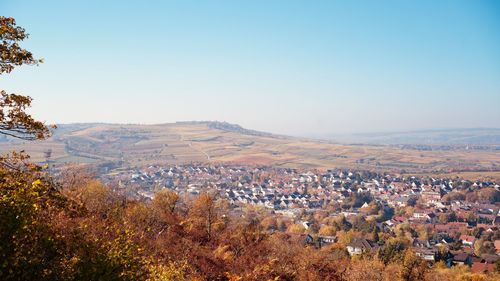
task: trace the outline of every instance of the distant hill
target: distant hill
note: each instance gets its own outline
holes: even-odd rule
[[[270,137],[278,137],[278,136],[270,133],[253,130],[247,129],[244,128],[239,125],[226,122],[214,121],[186,121],[184,122],[176,122],[176,124],[194,125],[199,124],[205,124],[209,127],[207,128],[222,130],[222,131],[231,132],[237,133],[245,135],[261,136]]]
[[[242,164],[268,165],[297,168],[352,168],[385,171],[405,171],[409,172],[462,170],[473,171],[500,170],[500,150],[495,146],[463,146],[379,145],[391,139],[393,144],[402,143],[397,140],[409,140],[413,137],[424,136],[425,132],[396,134],[363,135],[370,140],[371,144],[343,144],[277,135],[243,128],[238,125],[222,122],[204,122],[183,122],[153,125],[115,124],[67,124],[59,125],[53,136],[48,140],[40,142],[26,142],[4,138],[0,143],[0,151],[25,150],[31,155],[34,161],[44,162],[48,151],[51,151],[49,160],[59,165],[70,163],[106,164],[113,168],[149,165],[154,164],[169,164],[199,162],[230,162]],[[461,139],[458,132],[450,132],[444,135],[435,133],[433,138],[457,142]],[[480,136],[494,139],[494,134],[482,130]],[[474,139],[470,134],[463,134],[462,139]]]
[[[430,145],[500,145],[500,129],[496,128],[472,128],[470,129],[456,129],[434,130],[428,130],[401,132],[377,133],[372,133],[345,135],[331,136],[327,138],[342,142],[373,144],[407,144]]]

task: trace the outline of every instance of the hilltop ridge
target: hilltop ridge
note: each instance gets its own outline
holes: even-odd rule
[[[90,123],[60,125],[51,138],[43,142],[27,143],[17,140],[0,142],[0,151],[25,150],[38,162],[44,162],[49,150],[50,160],[59,165],[73,163],[86,163],[95,164],[112,163],[113,167],[124,167],[158,164],[177,164],[197,162],[227,162],[260,165],[271,165],[279,167],[308,168],[344,168],[355,167],[361,169],[388,171],[429,172],[444,172],[452,170],[467,171],[496,171],[500,166],[500,150],[495,146],[470,146],[467,150],[460,146],[442,146],[386,145],[375,144],[361,145],[341,144],[279,135],[247,129],[235,124],[215,121],[193,121],[150,125]]]

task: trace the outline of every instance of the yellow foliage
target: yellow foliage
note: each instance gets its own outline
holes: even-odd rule
[[[320,229],[318,233],[320,235],[327,236],[331,236],[335,235],[336,230],[335,227],[326,225],[323,225]]]
[[[187,262],[183,262],[179,263],[175,262],[170,262],[164,265],[163,264],[155,265],[150,265],[149,268],[150,275],[147,281],[183,281],[192,280],[187,277],[189,267]]]
[[[289,226],[288,231],[292,233],[299,234],[303,234],[305,230],[304,226],[303,226],[299,224],[293,224]]]

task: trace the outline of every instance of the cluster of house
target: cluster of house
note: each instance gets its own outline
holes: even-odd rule
[[[413,239],[411,246],[412,250],[419,256],[425,260],[432,263],[437,261],[438,259],[444,262],[449,266],[456,265],[466,265],[470,266],[472,271],[478,273],[482,273],[495,272],[495,267],[496,263],[500,258],[500,240],[495,240],[494,245],[496,250],[496,254],[482,254],[478,255],[474,253],[472,247],[467,245],[472,245],[475,238],[467,235],[461,235],[459,239],[464,245],[460,250],[450,250],[446,245],[452,241],[450,239],[448,243],[444,238],[442,241],[437,241],[433,239],[425,240]],[[368,239],[360,238],[354,238],[346,247],[346,249],[351,256],[360,255],[367,253],[373,253],[380,249],[383,246]],[[306,243],[311,242],[310,238],[306,238]]]
[[[179,193],[197,194],[203,191],[212,190],[229,199],[232,204],[239,205],[247,204],[258,205],[277,210],[301,208],[320,208],[333,202],[342,203],[355,193],[369,194],[378,201],[383,203],[390,207],[404,207],[412,204],[412,201],[419,199],[427,206],[435,208],[450,208],[449,202],[442,202],[443,196],[463,186],[480,188],[487,187],[500,188],[497,183],[484,181],[472,182],[461,180],[410,177],[406,178],[384,174],[335,170],[330,170],[325,172],[265,167],[253,167],[218,165],[211,166],[187,164],[168,167],[152,166],[140,170],[136,169],[126,170],[108,176],[108,180],[118,181],[118,185],[124,187],[139,186],[138,191],[142,196],[153,197],[154,191],[164,188],[170,188]],[[451,201],[454,210],[460,209],[458,215],[467,214],[467,205],[462,201]],[[414,216],[423,218],[428,215],[428,210],[416,211]]]
[[[478,273],[484,273],[495,272],[495,268],[496,264],[500,258],[500,239],[494,240],[494,253],[488,253],[478,254],[474,253],[474,245],[477,239],[475,236],[467,235],[460,235],[458,239],[452,238],[453,233],[443,232],[439,232],[432,238],[424,240],[416,238],[412,239],[410,247],[415,253],[423,259],[431,263],[438,261],[443,261],[447,266],[462,265],[466,265],[470,266],[472,271]],[[353,238],[351,242],[346,245],[346,249],[350,256],[354,256],[366,254],[374,254],[385,247],[384,243],[372,241],[371,239],[359,238]],[[314,237],[309,234],[304,234],[303,237],[305,244],[312,245],[319,247],[337,242],[337,237],[333,236],[321,236]],[[466,223],[450,223],[449,227],[463,230],[463,227],[471,229]],[[499,225],[489,225],[485,231],[492,232],[499,232]],[[460,246],[456,249],[457,241]]]
[[[314,210],[333,203],[341,205],[351,197],[362,194],[367,195],[385,208],[403,208],[409,206],[415,206],[412,213],[404,216],[395,216],[379,225],[382,231],[393,231],[399,224],[409,224],[414,228],[430,226],[439,235],[427,240],[414,239],[412,246],[416,253],[426,260],[435,261],[440,249],[457,241],[454,233],[470,233],[473,228],[481,228],[485,231],[498,232],[500,224],[499,202],[470,202],[459,196],[445,196],[458,190],[490,188],[499,190],[500,186],[494,182],[482,181],[475,182],[458,179],[442,179],[427,177],[402,177],[386,174],[337,170],[319,171],[304,171],[293,169],[262,167],[250,167],[230,165],[205,165],[188,164],[167,167],[159,166],[152,166],[142,169],[125,170],[109,176],[108,180],[118,181],[118,186],[126,187],[137,186],[135,195],[153,199],[155,192],[164,188],[169,188],[180,194],[196,195],[204,191],[212,191],[225,198],[234,206],[257,205],[292,217],[302,210]],[[494,242],[497,253],[493,255],[474,256],[474,244],[477,237],[462,235],[459,239],[463,246],[456,250],[450,250],[444,260],[450,264],[467,264],[472,266],[474,270],[483,272],[491,270],[500,253],[500,240]],[[369,240],[356,238],[346,247],[349,254],[354,255],[376,250],[380,245]],[[351,207],[347,210],[343,210],[342,214],[347,217],[360,215],[366,204],[357,208]],[[314,241],[321,243],[335,243],[335,237],[319,237]]]
[[[478,273],[483,273],[494,272],[496,264],[500,258],[500,222],[498,219],[488,223],[480,223],[472,224],[468,222],[458,222],[434,223],[410,216],[410,217],[397,216],[389,220],[377,224],[377,228],[385,232],[395,232],[397,225],[405,224],[409,225],[412,229],[416,229],[422,226],[430,228],[433,234],[427,239],[423,239],[416,237],[411,240],[411,249],[419,256],[423,259],[431,263],[438,261],[443,261],[447,266],[460,265],[458,264],[470,266],[472,271]],[[350,256],[362,255],[369,253],[373,254],[385,247],[384,241],[375,241],[361,237],[355,237],[351,242],[346,245],[346,249]],[[333,236],[328,236],[305,234],[303,235],[304,243],[318,247],[337,242],[337,237]],[[492,248],[486,252],[477,253],[477,249],[485,242],[479,239],[483,237],[485,232],[487,236],[494,238],[490,243]],[[499,207],[496,207],[494,211],[499,214]],[[465,233],[476,233],[476,235],[468,235]]]

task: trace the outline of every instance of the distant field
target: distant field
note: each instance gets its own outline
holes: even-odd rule
[[[420,176],[425,175],[429,176],[433,176],[437,178],[451,178],[458,177],[463,179],[472,180],[472,181],[477,180],[491,181],[500,182],[500,171],[471,171],[469,172],[461,172],[439,173],[434,173],[428,174],[430,173],[421,174],[423,173],[411,174],[407,174],[409,175]]]
[[[214,126],[211,122],[193,122],[156,125],[116,125],[104,124],[62,125],[52,138],[46,141],[29,143],[17,141],[0,142],[0,152],[25,149],[32,156],[33,161],[44,162],[44,151],[52,150],[52,160],[60,164],[77,162],[82,163],[122,162],[126,166],[139,166],[153,164],[168,164],[198,162],[230,162],[247,164],[268,165],[297,168],[350,168],[413,173],[426,172],[447,173],[451,171],[470,171],[472,176],[484,175],[475,171],[487,170],[500,172],[500,150],[471,150],[425,151],[413,149],[405,149],[395,146],[373,145],[348,145],[281,136],[250,131],[237,127],[226,127],[218,123]]]

